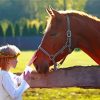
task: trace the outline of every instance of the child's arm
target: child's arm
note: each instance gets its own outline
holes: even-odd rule
[[[33,56],[28,63],[26,67],[23,73],[19,76],[16,75],[16,77],[19,85],[23,79],[24,76],[23,75],[24,72],[27,73],[29,70],[30,73],[34,70],[30,67],[34,60],[35,59],[34,56]]]
[[[24,91],[29,88],[29,87],[28,83],[24,80],[23,80],[18,88],[15,87],[17,86],[15,86],[13,81],[15,81],[11,79],[10,75],[6,73],[7,74],[3,74],[2,82],[3,86],[5,89],[13,99],[14,100],[23,94]]]

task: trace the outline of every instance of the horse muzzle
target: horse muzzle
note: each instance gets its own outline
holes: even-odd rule
[[[34,62],[34,65],[38,73],[45,74],[48,72],[49,72],[49,64],[44,60],[42,61],[41,59],[41,62],[36,62],[38,61]]]

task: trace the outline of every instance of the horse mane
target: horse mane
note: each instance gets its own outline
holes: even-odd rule
[[[99,22],[100,24],[100,19],[95,16],[88,14],[82,11],[72,10],[68,10],[66,11],[57,11],[61,14],[66,15],[75,16],[80,19],[82,19],[84,20],[83,21],[87,22],[87,24],[91,25],[95,24],[98,28],[99,27],[97,22]],[[45,33],[48,28],[50,24],[52,18],[50,17],[48,17],[47,20],[47,26],[45,30]],[[82,21],[82,20],[81,20],[81,21]]]
[[[69,10],[65,11],[59,11],[59,13],[64,14],[68,14],[74,16],[78,16],[91,19],[93,21],[94,20],[95,21],[99,21],[100,23],[100,19],[95,16],[88,14],[82,11]]]

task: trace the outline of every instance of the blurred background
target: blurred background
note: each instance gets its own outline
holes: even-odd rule
[[[46,12],[46,8],[48,8],[50,6],[57,10],[76,10],[83,11],[94,16],[100,17],[100,0],[0,0],[0,46],[1,46],[8,43],[11,44],[13,44],[19,47],[22,51],[22,53],[19,58],[19,63],[17,64],[17,68],[12,72],[22,72],[25,68],[24,66],[27,64],[34,52],[37,48],[43,36],[44,30],[46,26],[46,22],[48,14]],[[91,89],[71,88],[67,88],[51,89],[47,89],[41,88],[43,89],[28,89],[23,95],[23,100],[100,100],[100,89]],[[61,67],[66,67],[80,65],[84,66],[91,65],[97,65],[92,59],[78,48],[74,50],[81,52],[73,52],[70,56],[69,54],[66,60]]]
[[[46,26],[46,22],[48,14],[47,14],[45,9],[49,7],[50,6],[57,10],[76,10],[83,11],[87,13],[95,16],[100,17],[100,0],[0,0],[0,46],[8,43],[17,45],[20,49],[27,50],[33,50],[37,49],[37,48],[40,43],[41,39],[43,35],[43,32]]]

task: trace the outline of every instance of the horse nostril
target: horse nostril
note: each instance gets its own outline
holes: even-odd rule
[[[38,72],[38,66],[37,64],[36,69]]]
[[[49,72],[49,67],[46,66],[43,72],[43,73],[47,74],[45,73]]]
[[[39,69],[39,66],[37,64],[36,69],[38,73],[41,73]]]

